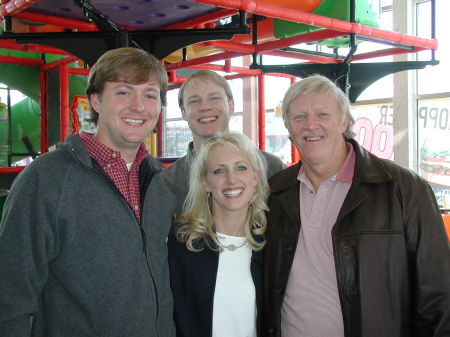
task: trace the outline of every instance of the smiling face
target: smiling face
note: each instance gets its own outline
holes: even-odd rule
[[[301,154],[302,162],[311,167],[318,166],[327,166],[340,165],[346,157],[346,149],[345,140],[343,134],[346,129],[349,122],[349,116],[343,118],[338,104],[336,98],[330,93],[315,92],[305,95],[299,96],[292,100],[289,105],[287,117],[287,126],[291,138]]]
[[[254,192],[258,177],[258,173],[254,170],[247,159],[238,152],[228,146],[220,145],[216,145],[209,151],[207,163],[207,174],[203,181],[206,192],[211,192],[213,200],[213,208],[214,216],[220,218],[232,213],[238,213],[243,216],[246,216],[249,204]]]
[[[134,161],[133,152],[135,154],[139,146],[145,138],[154,128],[158,120],[161,110],[160,87],[156,82],[150,80],[144,83],[135,85],[123,82],[106,82],[102,94],[92,94],[90,98],[92,106],[99,115],[96,136],[97,140],[114,150],[120,152],[126,161],[131,152],[131,161]]]
[[[194,138],[194,146],[201,143],[206,139],[215,135],[219,132],[228,130],[229,121],[234,110],[234,105],[233,101],[229,101],[224,88],[219,85],[212,80],[196,78],[187,84],[184,90],[184,95],[183,102],[184,108],[182,112],[183,119],[187,121]]]

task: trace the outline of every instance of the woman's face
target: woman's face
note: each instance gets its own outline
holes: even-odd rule
[[[254,193],[258,177],[258,173],[251,166],[248,160],[242,154],[227,146],[221,145],[215,145],[209,152],[207,164],[207,173],[203,182],[205,187],[206,192],[212,193],[214,215],[219,216],[229,214],[232,212],[240,212],[246,214],[251,199]]]

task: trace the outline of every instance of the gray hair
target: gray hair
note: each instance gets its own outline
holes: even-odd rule
[[[299,96],[303,96],[312,93],[328,93],[334,96],[340,108],[341,114],[341,121],[344,121],[345,116],[349,115],[349,124],[344,133],[344,137],[351,140],[356,134],[351,130],[355,122],[350,112],[351,110],[351,105],[349,99],[341,89],[333,82],[326,77],[321,75],[313,75],[291,85],[285,94],[282,103],[282,115],[285,126],[288,128],[288,111],[290,103]]]

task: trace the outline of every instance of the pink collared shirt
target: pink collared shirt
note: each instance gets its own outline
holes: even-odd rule
[[[139,176],[139,165],[148,153],[143,144],[140,145],[135,159],[131,165],[130,169],[128,169],[126,163],[121,157],[120,152],[111,149],[97,140],[92,134],[84,132],[80,132],[79,138],[90,156],[96,161],[112,180],[117,188],[131,206],[139,222],[140,220],[140,199]]]
[[[302,166],[299,171],[298,178],[300,182],[300,206],[301,228],[298,242],[282,308],[281,319],[281,331],[283,337],[344,337],[344,332],[342,315],[337,286],[331,232],[345,198],[351,185],[354,173],[355,155],[353,148],[350,143],[346,143],[348,154],[338,173],[322,183],[316,193]]]

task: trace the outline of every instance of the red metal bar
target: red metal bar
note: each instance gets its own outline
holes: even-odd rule
[[[408,45],[430,49],[437,49],[437,40],[431,39],[427,39],[388,31],[355,23],[326,17],[293,9],[286,8],[271,4],[258,2],[253,0],[191,0],[196,2],[220,7],[246,11],[247,12],[270,17],[274,17],[286,20],[320,27],[335,31],[355,34],[372,38],[387,40],[401,44]]]
[[[428,49],[424,48],[415,47],[411,50],[406,50],[403,48],[392,48],[386,49],[370,52],[365,53],[357,54],[352,57],[352,61],[356,61],[375,58],[380,57],[398,55],[408,53],[414,53],[422,51]]]
[[[175,83],[180,84],[184,83],[184,82],[186,79],[186,77],[177,77],[176,79],[170,80],[169,79],[169,83]]]
[[[22,45],[17,43],[17,42],[10,40],[2,40],[4,41],[0,41],[0,48],[2,48],[14,50],[19,50],[27,52],[44,53],[56,54],[67,55],[72,55],[66,51],[64,51],[60,49],[48,46],[30,44],[32,45]]]
[[[88,76],[90,72],[90,69],[82,68],[69,68],[69,75],[81,75]]]
[[[182,29],[191,28],[195,26],[228,17],[234,15],[239,11],[231,9],[221,9],[211,13],[205,14],[189,20],[183,22],[170,25],[162,28],[163,29]]]
[[[162,157],[163,147],[162,148],[163,142],[163,113],[161,112],[156,126],[157,132],[157,155],[158,157]]]
[[[166,70],[169,71],[179,69],[186,68],[197,65],[228,59],[245,55],[245,53],[237,52],[229,51],[231,52],[226,52],[199,58],[187,61],[166,65]]]
[[[63,142],[69,133],[69,68],[67,64],[62,64],[59,69],[60,73],[60,140]]]
[[[36,66],[40,66],[44,64],[44,61],[41,59],[26,58],[20,57],[4,56],[0,56],[0,63],[13,64],[23,65]]]
[[[26,167],[24,166],[15,166],[13,167],[0,167],[0,174],[8,174],[19,173]]]
[[[24,11],[13,16],[17,19],[40,23],[48,24],[52,25],[71,29],[75,29],[78,31],[99,31],[96,25],[92,23],[88,22],[81,21],[73,19],[59,17],[50,15],[46,15],[32,12]]]
[[[247,53],[251,54],[251,53],[255,52],[255,47],[252,45],[250,45],[238,43],[227,41],[209,41],[202,44],[207,47],[209,47],[208,46],[226,50],[229,51],[235,51]]]
[[[24,10],[29,7],[33,6],[36,3],[40,2],[42,0],[13,0],[15,1],[10,1],[4,5],[0,5],[0,20],[4,18],[3,17],[7,16],[11,16],[18,13],[19,12]]]
[[[182,81],[181,83],[173,84],[172,83],[169,87],[168,85],[168,90],[172,90],[180,88],[182,84]],[[180,77],[177,79],[180,80]]]
[[[265,150],[265,109],[265,78],[264,74],[260,74],[259,76],[258,74],[258,133],[259,145],[259,149],[264,150]]]
[[[256,75],[246,74],[233,74],[231,75],[225,75],[224,78],[228,80],[238,79],[243,78],[255,76]]]
[[[46,71],[51,69],[54,68],[69,64],[70,63],[75,62],[79,59],[75,56],[67,56],[69,57],[62,58],[49,63],[44,64],[41,68],[42,71]]]
[[[297,59],[308,61],[316,63],[338,63],[342,61],[332,57],[321,56],[304,53],[298,52],[279,51],[275,50],[273,51],[262,52],[261,54],[266,55],[276,56],[288,58]]]
[[[296,163],[301,159],[300,154],[296,146],[291,142],[291,157],[292,163]],[[296,81],[297,80],[294,76],[292,79],[291,77],[291,85],[293,85]]]
[[[260,53],[267,51],[277,50],[278,49],[287,47],[298,44],[318,41],[333,38],[339,37],[347,35],[346,33],[339,32],[328,30],[321,30],[313,32],[299,35],[283,39],[272,41],[266,42],[255,46],[255,52]]]
[[[262,53],[288,47],[294,45],[339,37],[347,35],[346,33],[338,32],[327,30],[322,30],[295,36],[283,39],[267,42],[257,45],[249,45],[225,41],[212,41],[204,43],[205,46],[210,46],[231,51],[238,51],[248,53],[254,53],[252,52]],[[308,60],[307,56],[314,57],[310,55],[305,55],[304,59]],[[328,62],[330,58],[326,58],[326,62]]]
[[[252,75],[256,76],[260,74],[262,71],[258,69],[247,69],[249,68],[231,66],[228,71],[225,66],[221,65],[213,64],[204,64],[202,65],[197,65],[189,67],[191,69],[206,69],[215,71],[228,72],[235,72],[248,75]]]
[[[177,80],[177,78],[176,71],[170,71],[168,75],[169,75],[168,77],[168,81],[171,82],[176,82]]]
[[[41,153],[48,152],[48,131],[47,108],[47,100],[46,91],[47,93],[46,75],[44,71],[40,71],[40,108],[41,112],[40,117],[40,126],[41,130],[40,135],[40,149]]]
[[[228,72],[232,72],[231,68],[232,68],[231,64],[231,60],[230,59],[226,59],[228,60],[225,60],[224,71],[230,73]]]

